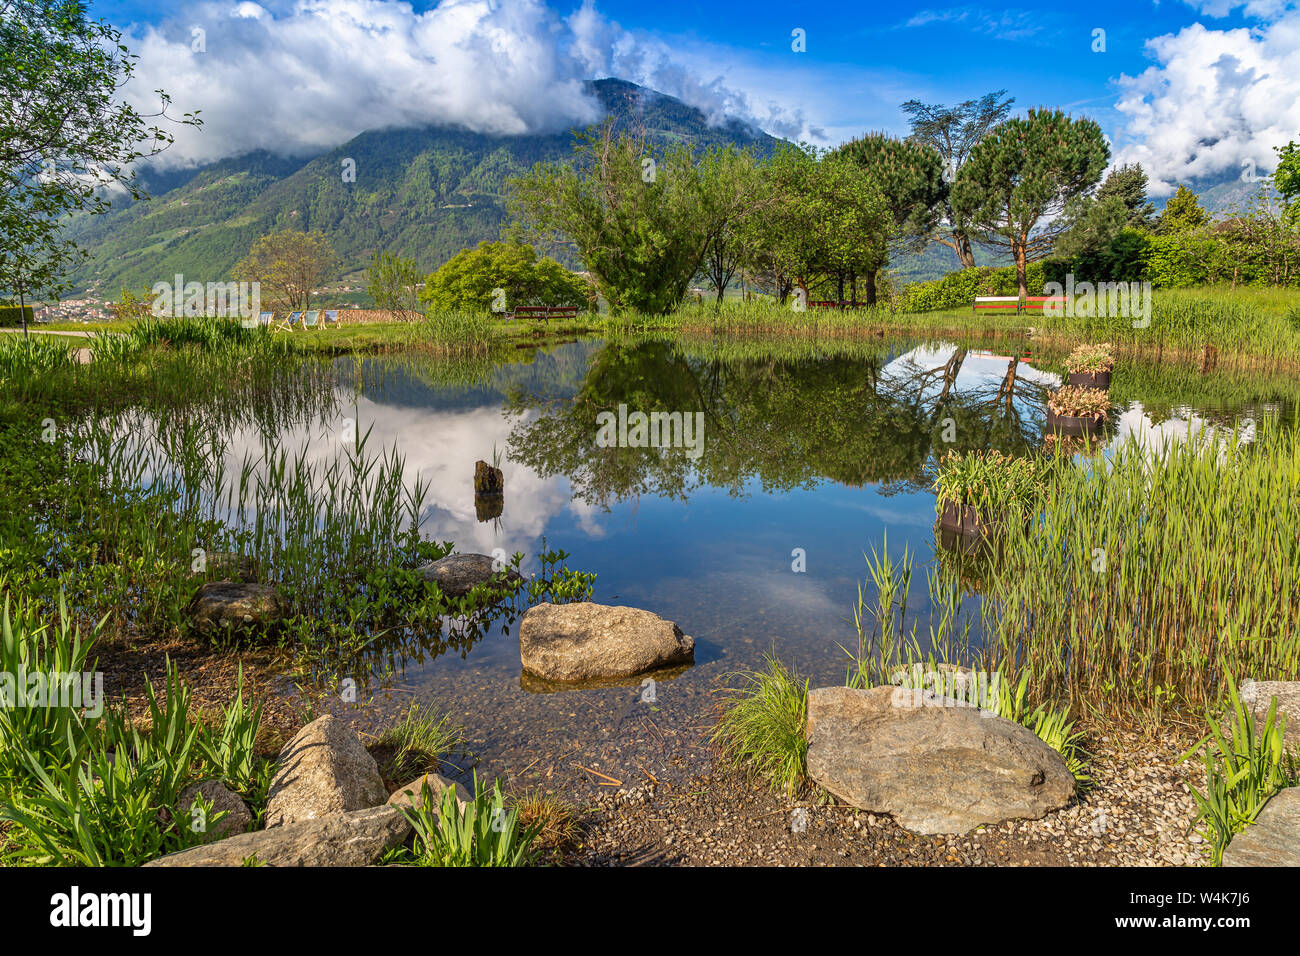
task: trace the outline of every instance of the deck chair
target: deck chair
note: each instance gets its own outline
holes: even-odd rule
[[[302,315],[302,311],[293,311],[288,315],[286,319],[277,325],[274,330],[277,331],[293,331],[297,324],[299,319]]]
[[[319,327],[319,310],[311,310],[304,313],[303,322],[303,326],[304,330],[311,329]]]
[[[338,310],[326,310],[323,312],[324,320],[324,328],[339,327]]]
[[[274,313],[270,311],[263,311],[259,313],[259,325],[265,329],[269,329],[273,321]]]

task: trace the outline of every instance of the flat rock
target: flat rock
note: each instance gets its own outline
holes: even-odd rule
[[[1278,701],[1278,713],[1286,716],[1284,739],[1288,746],[1300,746],[1300,681],[1265,681],[1245,680],[1238,691],[1243,703],[1252,710],[1258,727],[1262,729],[1273,699]]]
[[[364,809],[384,804],[389,796],[374,759],[349,727],[332,715],[325,715],[302,728],[281,752],[276,773],[270,787],[267,811],[267,827],[271,828],[336,813]]]
[[[1075,780],[1058,754],[1027,728],[983,710],[926,692],[885,686],[864,690],[830,686],[809,692],[807,723],[808,742],[807,767],[810,777],[835,796],[860,809],[892,815],[900,825],[920,834],[963,834],[981,824],[1017,819],[1036,819],[1067,804],[1075,792]]]
[[[205,842],[222,839],[246,831],[253,819],[251,812],[241,797],[218,780],[210,779],[189,785],[179,795],[176,806],[179,825],[188,827],[193,831],[195,819],[192,810],[195,801],[200,795],[213,806],[207,817],[209,821],[223,810],[227,815],[213,823],[204,822]]]
[[[462,811],[473,800],[464,786],[436,773],[427,773],[402,787],[389,796],[388,802],[389,806],[418,808],[422,806],[422,786],[427,781],[436,808],[440,806],[445,792],[449,787],[455,791],[458,804]]]
[[[543,603],[532,607],[523,615],[519,628],[522,667],[526,671],[550,681],[575,682],[623,677],[693,661],[694,639],[684,634],[676,624],[648,611],[630,607],[600,605],[589,602],[558,604]]]
[[[411,825],[396,807],[382,806],[346,813],[338,813],[260,831],[239,834],[222,840],[170,854],[144,864],[151,867],[196,866],[242,866],[249,862],[270,866],[366,866],[376,863],[388,849],[403,845],[411,835]]]
[[[1290,867],[1300,866],[1300,787],[1292,787],[1283,790],[1273,796],[1259,813],[1255,823],[1233,837],[1223,855],[1223,866],[1243,867],[1247,866]]]
[[[495,582],[511,589],[523,582],[523,578],[511,568],[497,573],[493,568],[494,559],[486,554],[451,554],[419,569],[426,581],[437,584],[442,592],[449,597],[462,597],[479,585]]]
[[[264,584],[218,581],[202,584],[189,605],[189,613],[201,630],[271,625],[280,620],[287,611],[287,606],[275,589]]]

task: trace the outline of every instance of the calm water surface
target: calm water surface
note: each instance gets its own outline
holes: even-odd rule
[[[934,505],[926,470],[938,453],[992,446],[1014,454],[1041,447],[1047,393],[1062,382],[1049,363],[1030,354],[959,349],[948,343],[905,342],[835,357],[746,359],[706,345],[693,349],[655,342],[624,346],[582,340],[546,350],[521,350],[517,360],[464,379],[450,367],[402,358],[339,359],[335,364],[340,414],[353,418],[372,446],[396,446],[406,458],[407,474],[428,484],[424,537],[454,542],[458,551],[526,553],[525,571],[544,546],[567,550],[571,567],[597,572],[594,601],[644,607],[673,620],[696,639],[696,665],[675,679],[657,684],[652,702],[635,686],[534,694],[522,685],[515,627],[502,620],[467,652],[411,659],[364,703],[329,707],[374,730],[412,701],[437,701],[465,718],[481,770],[552,788],[593,791],[600,780],[579,768],[595,769],[625,783],[686,776],[702,760],[717,679],[774,654],[817,683],[840,682],[855,638],[852,616],[870,549],[911,550],[918,560],[910,591],[913,608],[925,610],[925,567],[935,552]],[[1248,433],[1263,417],[1293,414],[1294,405],[1267,385],[1151,366],[1117,373],[1111,392],[1120,404],[1109,429],[1112,443],[1131,435],[1153,444],[1183,440],[1191,429],[1240,426]],[[696,460],[683,449],[598,448],[595,415],[622,403],[631,410],[704,412],[704,451]],[[475,460],[496,457],[505,475],[504,509],[498,517],[480,521],[471,484]],[[329,456],[331,422],[285,426],[281,443]],[[235,458],[258,444],[252,429],[232,439]]]

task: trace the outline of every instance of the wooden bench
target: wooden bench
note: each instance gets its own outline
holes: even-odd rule
[[[973,311],[991,313],[1017,313],[1029,312],[1043,314],[1049,305],[1065,305],[1068,299],[1064,296],[1027,296],[1023,300],[1016,296],[984,296],[973,299]]]
[[[551,318],[572,320],[577,318],[578,306],[521,306],[504,313],[506,319],[517,318],[539,318],[546,322]]]

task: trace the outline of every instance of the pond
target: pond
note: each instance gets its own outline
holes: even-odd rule
[[[603,782],[588,769],[628,784],[648,779],[685,779],[705,755],[716,682],[773,654],[817,685],[842,682],[856,635],[852,617],[871,549],[917,557],[909,594],[915,611],[926,611],[925,568],[936,554],[935,511],[928,470],[944,451],[993,447],[1017,455],[1041,447],[1048,391],[1061,384],[1060,358],[1017,338],[980,349],[939,341],[883,341],[818,351],[785,345],[586,340],[518,352],[516,360],[480,364],[387,356],[334,359],[335,402],[327,415],[278,422],[277,442],[321,458],[339,454],[338,434],[354,426],[371,446],[396,447],[405,460],[407,480],[427,483],[423,537],[455,543],[457,551],[527,555],[523,570],[537,570],[534,556],[547,547],[566,550],[571,568],[597,572],[594,601],[647,608],[676,622],[696,640],[696,666],[649,688],[635,685],[541,693],[521,678],[516,622],[500,620],[466,651],[413,655],[362,703],[330,702],[365,731],[380,728],[413,700],[436,702],[465,722],[481,769],[549,789],[592,790]],[[1254,428],[1262,417],[1295,414],[1295,392],[1268,378],[1212,374],[1159,362],[1127,362],[1117,368],[1111,391],[1118,405],[1106,432],[1111,445],[1132,436],[1155,447],[1203,428]],[[602,447],[598,415],[620,407],[701,416],[703,447]],[[500,463],[506,491],[500,513],[477,506],[471,481],[479,459]],[[232,461],[261,448],[257,427],[233,424],[228,439]]]

